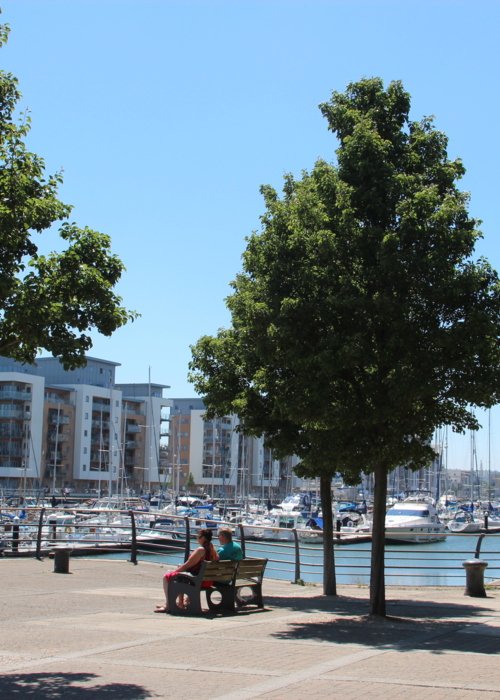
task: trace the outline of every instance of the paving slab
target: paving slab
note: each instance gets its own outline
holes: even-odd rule
[[[266,578],[263,586],[266,608],[229,615],[206,614],[199,618],[153,614],[154,605],[162,601],[161,578],[167,567],[140,562],[136,567],[129,562],[96,558],[70,560],[70,574],[55,574],[52,560],[0,559],[0,621],[3,632],[0,642],[0,698],[48,698],[54,700],[175,698],[179,699],[240,700],[259,698],[319,698],[422,699],[500,700],[500,588],[488,587],[487,598],[468,598],[460,588],[387,587],[387,618],[369,617],[369,591],[363,586],[338,586],[338,597],[323,597],[320,586],[301,586]]]

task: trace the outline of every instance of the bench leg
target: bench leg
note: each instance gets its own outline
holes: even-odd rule
[[[262,584],[254,584],[252,585],[241,586],[236,589],[235,598],[235,603],[238,608],[244,607],[248,605],[254,605],[259,608],[264,608],[262,593]],[[241,595],[241,591],[245,589],[250,589],[252,595],[248,597]]]
[[[207,604],[211,612],[224,611],[234,612],[236,603],[235,598],[235,591],[234,586],[224,585],[216,586],[206,589]],[[211,595],[215,593],[220,594],[221,598],[219,603],[214,602]]]
[[[198,615],[202,614],[200,589],[194,586],[189,587],[183,586],[177,586],[172,581],[168,587],[168,613],[175,615],[182,615],[189,614]],[[183,598],[184,604],[182,607],[179,604]]]

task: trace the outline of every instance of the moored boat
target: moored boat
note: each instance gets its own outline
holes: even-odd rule
[[[407,500],[395,504],[387,511],[385,521],[385,542],[400,543],[425,543],[446,540],[446,528],[439,520],[435,506],[430,500]]]

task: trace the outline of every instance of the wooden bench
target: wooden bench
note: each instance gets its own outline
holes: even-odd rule
[[[201,592],[205,591],[209,610],[213,612],[226,611],[233,612],[237,609],[250,605],[255,605],[259,608],[263,608],[262,583],[267,559],[244,559],[239,561],[223,560],[212,562],[202,562],[199,574],[181,573],[174,578],[170,580],[168,587],[168,609],[170,614],[202,614]],[[185,600],[183,606],[179,604],[181,599]],[[249,595],[245,595],[245,591],[249,591]],[[212,584],[203,588],[208,583]]]

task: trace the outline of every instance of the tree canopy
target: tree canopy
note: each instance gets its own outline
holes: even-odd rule
[[[10,74],[0,70],[0,354],[25,363],[32,363],[41,348],[60,358],[67,368],[85,364],[85,353],[93,346],[90,333],[93,329],[107,336],[136,316],[121,305],[121,299],[113,290],[125,268],[118,256],[112,254],[110,236],[66,222],[72,208],[58,200],[57,191],[62,179],[60,174],[46,175],[44,160],[27,149],[25,141],[30,129],[30,116],[16,112],[20,96],[17,79]],[[60,235],[66,246],[63,252],[40,256],[35,237],[56,223],[62,221]],[[8,25],[0,25],[0,46],[6,42],[9,31]]]
[[[375,473],[375,507],[372,555],[372,612],[385,615],[385,598],[382,569],[387,472],[400,465],[415,468],[427,465],[434,455],[430,443],[435,428],[446,424],[459,431],[478,426],[471,406],[490,406],[499,401],[500,375],[500,287],[498,277],[486,260],[473,258],[479,222],[468,215],[468,195],[456,187],[465,170],[461,161],[447,158],[447,137],[435,128],[431,118],[410,121],[410,96],[397,80],[385,88],[381,79],[375,77],[350,84],[344,93],[336,92],[320,108],[338,142],[336,163],[318,160],[311,172],[303,172],[299,179],[286,175],[281,199],[271,186],[262,187],[266,210],[262,218],[262,230],[250,235],[243,257],[243,271],[237,275],[227,304],[232,316],[232,327],[200,340],[192,349],[191,378],[206,402],[209,415],[234,410],[240,417],[242,431],[265,435],[269,445],[279,453],[294,453],[302,459],[301,471],[315,476],[340,473],[353,482],[363,472]]]

